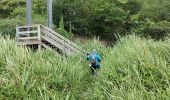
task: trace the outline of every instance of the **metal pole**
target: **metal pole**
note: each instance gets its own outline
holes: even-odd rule
[[[26,23],[27,25],[31,25],[32,17],[32,0],[26,0]]]
[[[53,21],[52,18],[52,1],[54,0],[47,0],[47,13],[48,19],[47,17],[48,26],[51,30],[52,28]]]

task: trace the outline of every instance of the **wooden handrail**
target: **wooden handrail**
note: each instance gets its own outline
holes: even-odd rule
[[[22,28],[31,28],[38,27],[38,23],[37,25],[30,25],[20,26],[15,27],[19,29]]]
[[[60,49],[64,51],[62,52],[68,53],[73,52],[71,53],[76,52],[88,52],[81,47],[77,45],[68,39],[56,32],[51,29],[49,29],[49,28],[39,24],[38,25],[22,26],[20,26],[16,27],[16,41],[19,43],[23,42],[18,40],[28,40],[37,39],[37,41],[41,41],[41,39],[45,39],[48,42],[54,45],[55,45],[55,47],[59,48]],[[30,33],[36,33],[36,35],[30,35]],[[31,29],[29,30],[21,30],[23,29]],[[24,34],[24,38],[23,36],[19,36],[23,34]],[[59,45],[56,45],[57,43]],[[26,38],[25,36],[26,34]],[[27,42],[26,44],[28,44]],[[40,43],[39,45],[41,45]],[[43,44],[42,46],[44,46]],[[47,36],[49,37],[46,37]]]
[[[56,32],[42,25],[40,25],[40,26],[48,31],[57,37],[61,38],[63,40],[67,43],[75,48],[80,51],[87,52],[86,50],[85,50],[81,47],[77,45],[68,39]]]

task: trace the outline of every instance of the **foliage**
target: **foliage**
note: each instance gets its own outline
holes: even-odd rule
[[[146,18],[151,20],[154,21],[159,22],[160,21],[164,21],[165,20],[170,21],[169,19],[170,11],[169,12],[170,6],[170,1],[168,4],[158,5],[160,6],[156,5],[151,5],[144,8],[140,11],[140,19],[143,20],[141,19],[146,19]]]
[[[60,16],[63,16],[66,30],[70,30],[70,23],[71,25],[72,32],[79,35],[88,36],[99,36],[103,39],[112,40],[116,40],[115,35],[119,34],[120,35],[124,35],[133,34],[133,32],[138,32],[139,36],[151,37],[155,39],[161,38],[163,38],[158,35],[152,36],[149,32],[141,33],[141,30],[146,30],[146,28],[149,23],[145,23],[149,20],[156,24],[162,21],[168,21],[169,23],[169,4],[170,2],[167,0],[162,1],[158,0],[147,1],[145,0],[92,0],[94,1],[88,0],[74,0],[70,1],[66,0],[59,1],[61,0],[54,0],[53,14],[54,16],[54,24],[58,26],[59,22]],[[155,32],[157,33],[161,32],[159,30]]]
[[[1,3],[0,4],[0,13],[1,11],[0,18],[15,17],[10,15],[14,12],[12,11],[16,11],[16,9],[21,9],[19,8],[25,6],[25,0],[6,0],[5,2]],[[23,13],[22,11],[23,11],[22,9],[20,12],[22,16]]]
[[[17,18],[13,19],[4,19],[0,20],[1,21],[0,26],[0,35],[3,36],[8,36],[9,35],[14,38],[15,36],[15,31],[16,33],[15,27],[20,25],[24,25],[24,23],[23,19]]]
[[[137,37],[135,36],[127,36],[129,37],[120,38],[117,42],[114,48],[109,47],[107,48],[100,44],[97,40],[87,42],[83,47],[91,50],[95,46],[98,52],[102,56],[101,69],[97,77],[91,76],[88,64],[85,60],[85,58],[79,55],[75,55],[66,57],[62,57],[50,50],[43,50],[39,52],[33,52],[26,48],[16,46],[14,40],[0,38],[0,80],[0,99],[50,99],[54,100],[59,99],[61,100],[66,99],[72,100],[79,99],[85,100],[83,99],[97,99],[101,100],[106,99],[111,99],[122,100],[131,99],[138,100],[136,99],[147,100],[168,100],[170,96],[170,87],[169,82],[170,72],[169,68],[170,62],[170,43],[169,39],[163,41],[155,42],[155,41]]]
[[[12,18],[18,16],[22,17],[21,18],[25,17],[26,11],[26,4],[25,0],[7,0],[2,3],[0,3],[0,9],[1,15],[0,13],[0,18],[8,18],[6,17]],[[42,14],[46,12],[45,8],[46,8],[45,4],[45,0],[33,0],[32,7],[33,7],[32,10],[33,14]]]
[[[3,36],[10,35],[12,39],[13,38],[15,37],[15,32],[16,32],[15,28],[16,26],[25,25],[26,21],[25,22],[26,11],[25,13],[26,9],[25,0],[7,0],[1,3],[0,4],[0,23],[1,21],[0,26],[0,34]],[[43,0],[32,0],[34,1],[33,6],[33,16],[32,23],[35,24],[45,24],[46,19],[44,14],[42,14],[46,11],[44,10],[45,8],[45,1]]]
[[[163,39],[168,36],[169,36],[170,32],[170,22],[165,21],[162,21],[158,22],[148,27],[143,31],[144,33],[152,38],[156,39],[157,40]]]
[[[59,28],[57,29],[58,33],[69,39],[71,39],[71,37],[72,33],[66,31],[64,27],[64,20],[62,16],[61,16],[59,24]]]
[[[151,37],[156,40],[162,39],[166,37],[169,33],[166,28],[166,24],[159,24],[163,22],[166,23],[170,22],[170,0],[150,0],[152,1],[144,0],[53,0],[53,17],[54,23],[62,34],[66,34],[66,31],[69,31],[69,34],[73,33],[77,35],[92,37],[94,36],[98,37],[98,36],[102,39],[114,41],[117,40],[117,35],[125,36],[126,35],[135,33],[141,36],[147,37]],[[17,19],[21,19],[23,24],[25,16],[25,0],[6,0],[0,3],[0,19],[7,20]],[[44,18],[47,17],[46,12],[46,0],[33,0],[32,9],[33,15],[33,19],[37,19],[36,23],[41,23]],[[61,15],[63,19],[64,30],[60,28],[60,24],[59,26]],[[20,24],[20,22],[16,20],[16,24]],[[67,37],[71,36],[63,35]],[[8,26],[11,27],[13,26]]]
[[[12,18],[0,19],[1,23],[0,24],[0,34],[1,36],[5,36],[9,35],[11,38],[15,38],[16,29],[15,31],[16,26],[20,26],[25,25],[26,20],[24,19],[26,18],[14,17],[16,18]],[[45,25],[46,21],[46,18],[43,16],[37,15],[33,15],[36,17],[33,17],[32,22],[34,24],[40,24]]]
[[[43,15],[41,14],[46,14],[47,10],[46,12],[46,0],[33,0],[33,8],[32,9],[34,14],[38,14]]]
[[[116,7],[114,7],[114,5],[103,4],[101,5],[96,8],[95,7],[94,13],[91,17],[90,21],[91,29],[94,33],[94,34],[98,35],[98,34],[102,37],[100,38],[114,39],[116,34],[120,33],[120,34],[125,32],[123,28],[124,24],[124,20],[126,16],[126,15],[123,9]],[[114,32],[115,34],[113,34]]]

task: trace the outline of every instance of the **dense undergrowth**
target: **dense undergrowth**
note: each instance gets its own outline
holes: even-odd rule
[[[55,100],[64,99],[69,100],[78,99],[82,100],[87,99],[107,100],[105,99],[124,100],[168,100],[170,97],[170,42],[168,38],[164,41],[155,41],[134,36],[129,36],[120,39],[113,48],[104,46],[95,40],[86,42],[83,47],[90,51],[94,47],[97,49],[102,58],[101,67],[98,77],[92,77],[89,70],[88,65],[84,57],[79,54],[67,57],[61,56],[57,54],[50,50],[43,50],[39,52],[32,52],[31,50],[21,47],[16,46],[14,40],[0,38],[0,99],[26,99],[30,100],[33,99],[46,100],[50,99]]]

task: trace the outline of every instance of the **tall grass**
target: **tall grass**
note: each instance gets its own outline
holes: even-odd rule
[[[33,52],[26,48],[16,46],[14,40],[0,38],[0,99],[26,99],[30,100],[31,99],[46,100],[51,99],[56,100],[63,99],[70,100],[78,99],[82,100],[91,99],[103,100],[107,99],[122,100],[168,100],[170,97],[170,89],[169,85],[170,79],[170,42],[168,39],[164,41],[159,41],[159,42],[138,37],[134,36],[129,36],[120,39],[113,48],[109,47],[107,48],[100,43],[97,40],[89,41],[86,42],[88,43],[81,45],[88,50],[90,50],[95,47],[102,58],[101,67],[98,78],[91,76],[90,70],[88,67],[88,62],[85,61],[85,57],[79,55],[79,54],[67,57],[62,57],[52,51],[48,50],[43,50],[39,52]]]

